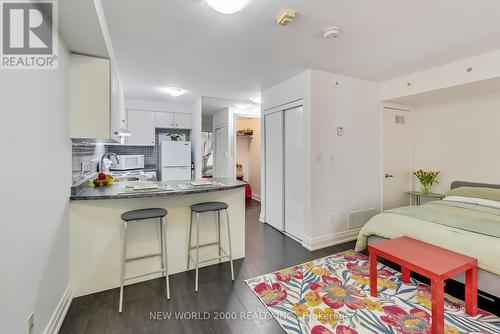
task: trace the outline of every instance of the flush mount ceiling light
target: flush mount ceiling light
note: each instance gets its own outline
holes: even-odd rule
[[[164,90],[164,91],[172,96],[177,97],[184,95],[187,91],[183,89],[175,87],[167,87],[162,89]]]
[[[261,96],[256,96],[248,98],[254,103],[256,104],[260,104],[262,103]]]
[[[240,109],[244,109],[242,110],[250,108],[252,106],[249,104],[236,104],[236,106],[235,104],[236,108]]]
[[[223,14],[232,14],[236,13],[240,11],[248,4],[249,0],[207,0],[207,4],[215,10]]]

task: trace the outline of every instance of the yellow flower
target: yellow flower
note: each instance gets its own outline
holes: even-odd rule
[[[302,266],[303,269],[305,270],[309,270],[313,268],[314,266],[313,262],[306,262],[308,263],[304,263]]]
[[[383,309],[380,302],[376,301],[372,301],[368,299],[365,299],[364,302],[365,306],[369,309],[374,311],[378,311],[382,312],[383,310]]]
[[[309,314],[310,312],[307,305],[303,304],[296,303],[292,308],[292,310],[298,317],[302,317],[305,315]]]
[[[315,291],[310,291],[304,297],[307,302],[309,306],[313,307],[318,305],[322,302],[320,298],[319,297],[318,293],[314,292]]]
[[[396,283],[388,279],[380,278],[378,278],[377,281],[378,286],[381,287],[389,289],[396,289]]]
[[[431,309],[431,304],[430,295],[418,294],[417,292],[417,295],[415,297],[416,301],[420,304],[427,308],[427,309]]]
[[[332,274],[327,270],[321,267],[315,267],[311,270],[315,275],[320,276]]]
[[[354,280],[360,285],[363,285],[368,286],[370,283],[370,279],[367,277],[360,276],[356,275],[353,275],[352,278]]]
[[[453,326],[449,325],[445,325],[445,334],[459,334],[460,332],[461,331],[457,328]]]
[[[323,324],[329,324],[333,326],[337,323],[338,319],[338,315],[332,309],[328,307],[329,308],[324,308],[323,310],[319,309],[315,309],[313,312],[316,316],[318,321]]]

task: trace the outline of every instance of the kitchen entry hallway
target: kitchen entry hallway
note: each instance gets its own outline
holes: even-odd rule
[[[201,268],[199,275],[199,292],[194,292],[194,270],[170,276],[171,299],[167,303],[164,280],[156,279],[126,287],[122,315],[117,312],[119,288],[81,297],[74,299],[59,334],[157,333],[281,333],[282,329],[265,307],[247,286],[245,280],[264,274],[354,248],[354,242],[338,245],[312,252],[305,249],[300,244],[269,226],[259,221],[260,203],[251,199],[246,202],[246,258],[234,261],[235,281],[231,283],[228,263]]]

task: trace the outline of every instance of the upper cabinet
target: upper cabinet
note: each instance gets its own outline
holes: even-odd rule
[[[111,137],[111,98],[110,61],[106,59],[74,54],[70,54],[70,138],[88,138],[105,139]]]
[[[156,117],[155,112],[136,110],[128,110],[128,130],[133,134],[129,137],[127,137],[127,145],[148,146],[155,146],[155,137]]]
[[[69,90],[70,124],[70,138],[105,139],[118,139],[117,134],[118,129],[126,127],[126,117],[123,105],[123,97],[116,74],[111,72],[111,64],[109,59],[88,56],[72,53],[70,56],[70,86]]]
[[[173,128],[175,123],[174,122],[174,115],[173,113],[165,112],[156,112],[156,127],[159,128]]]
[[[185,113],[180,113],[160,112],[156,112],[156,127],[159,128],[187,129],[192,129],[192,123],[191,114]]]
[[[191,129],[192,127],[192,116],[191,114],[183,113],[174,113],[174,128],[183,129]]]

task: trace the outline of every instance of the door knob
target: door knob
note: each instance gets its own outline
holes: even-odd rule
[[[393,178],[394,176],[395,175],[389,174],[386,173],[385,176],[385,178]]]

